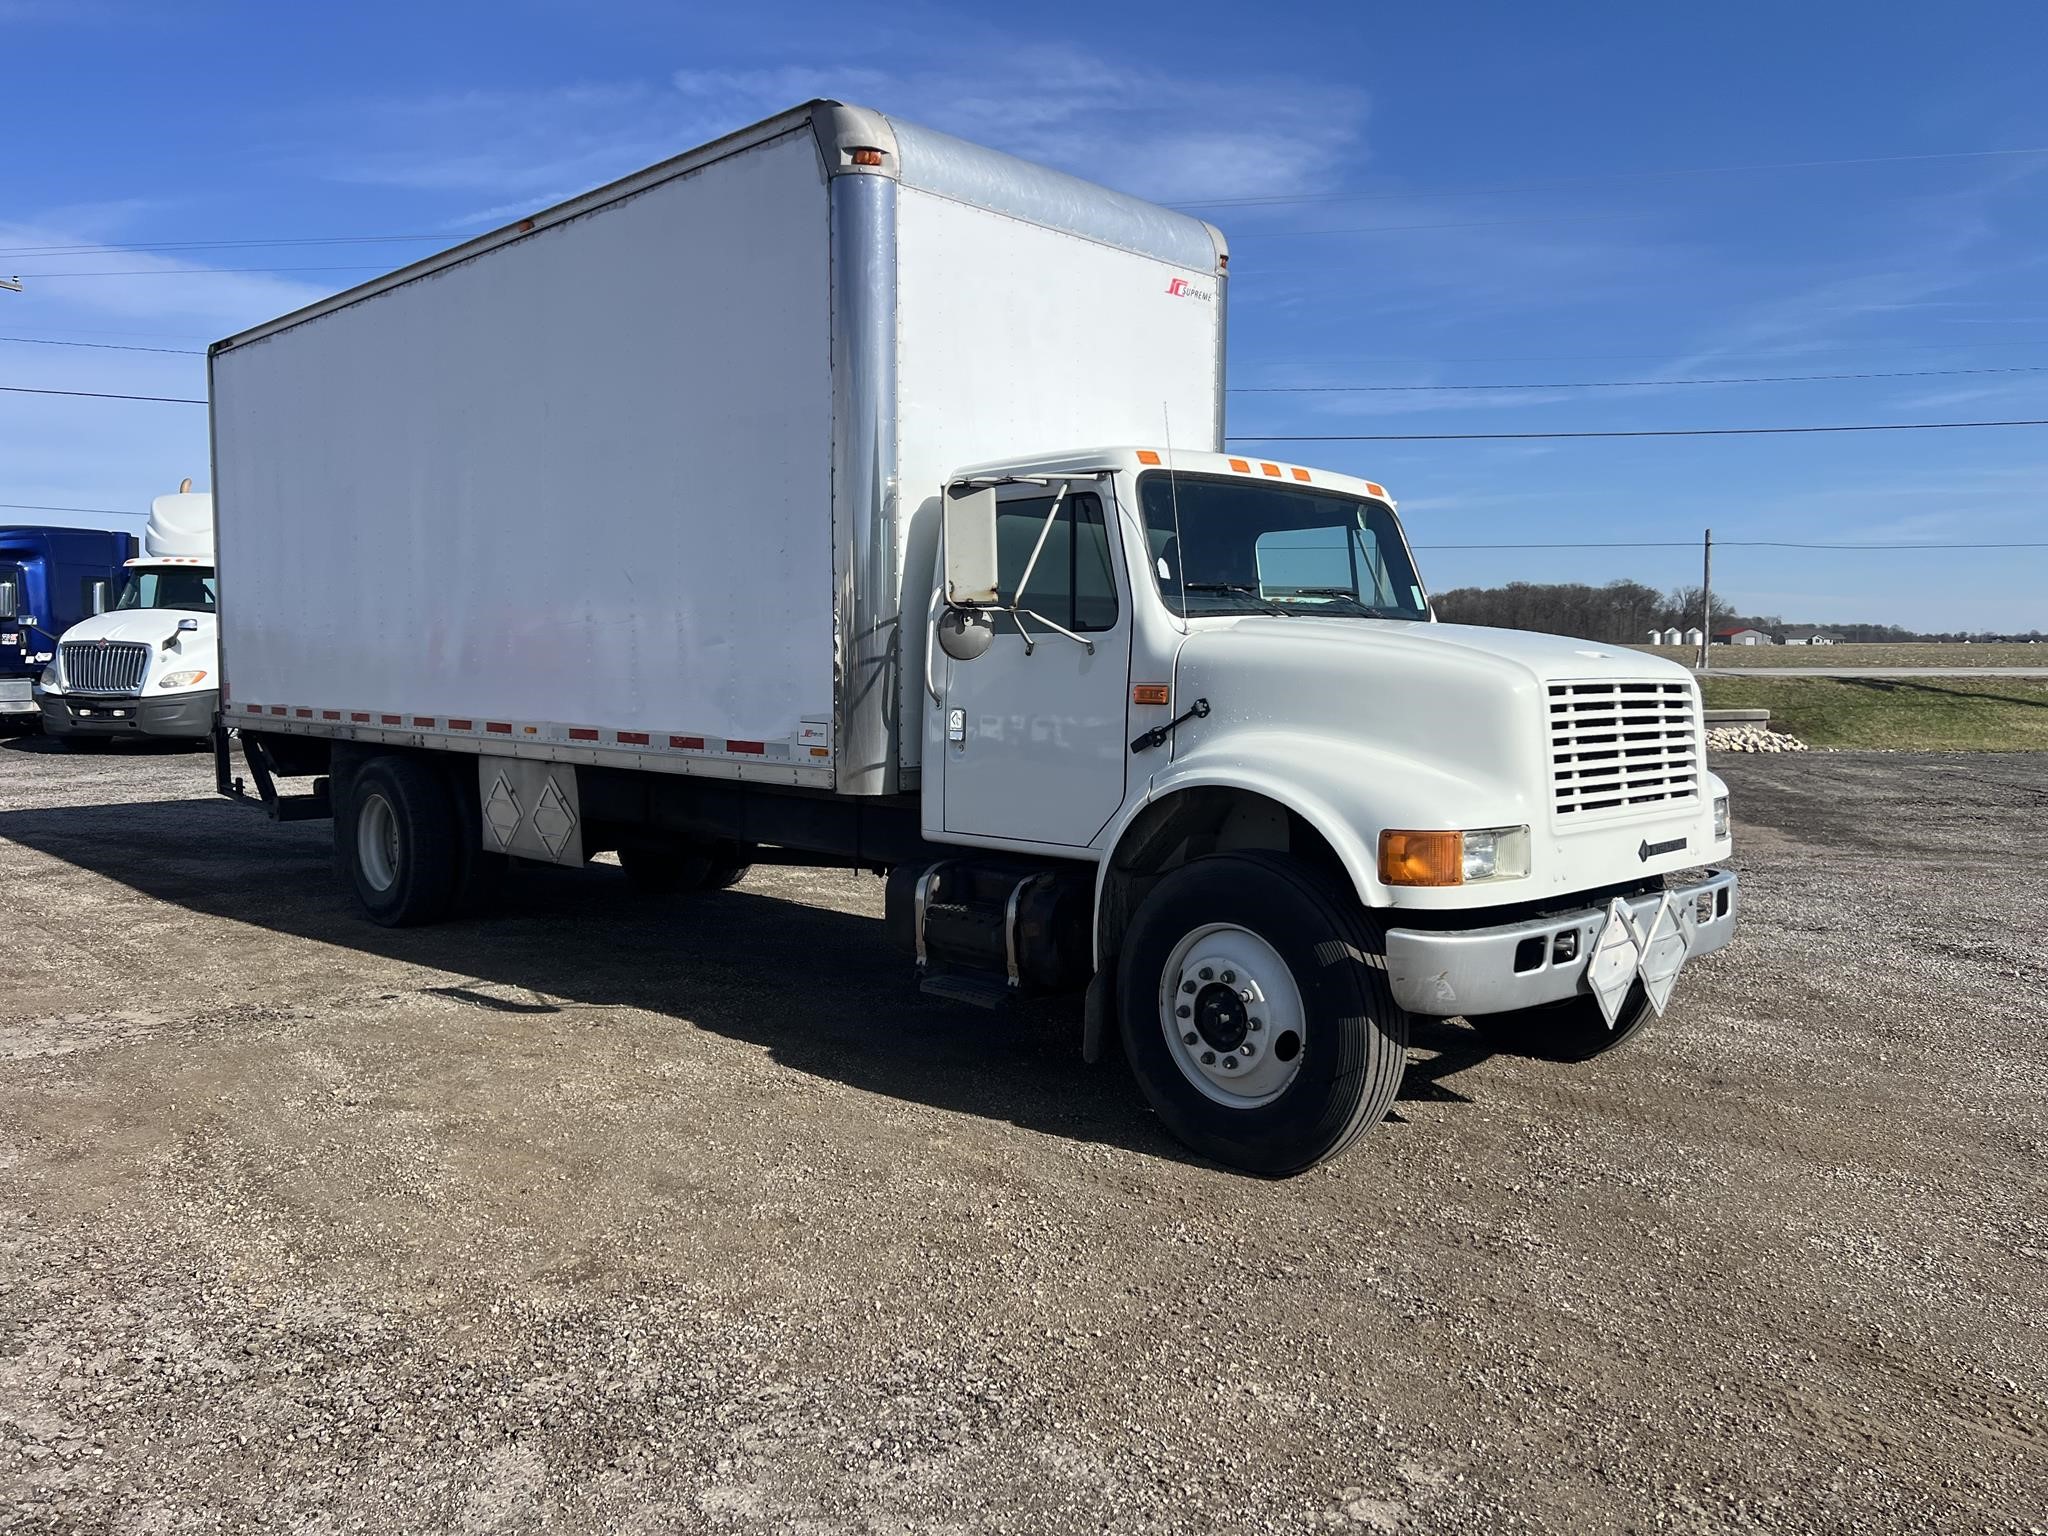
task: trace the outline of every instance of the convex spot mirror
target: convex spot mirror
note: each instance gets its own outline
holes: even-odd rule
[[[945,654],[956,661],[969,661],[979,658],[989,649],[995,634],[992,613],[978,609],[949,606],[942,611],[937,624],[938,643]]]

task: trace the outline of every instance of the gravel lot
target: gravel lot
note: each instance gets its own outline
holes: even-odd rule
[[[494,920],[394,934],[356,920],[329,870],[325,824],[280,826],[208,796],[209,762],[196,754],[67,755],[18,740],[0,745],[0,868],[16,919],[0,1022],[0,1529],[87,1531],[1513,1532],[2026,1532],[2048,1527],[2048,950],[2048,756],[1728,758],[1748,893],[1744,935],[1688,974],[1670,1018],[1614,1057],[1576,1069],[1486,1055],[1461,1025],[1423,1030],[1398,1115],[1337,1165],[1276,1185],[1192,1163],[1153,1125],[1121,1065],[1083,1066],[1076,1005],[992,1018],[919,998],[879,939],[880,883],[840,873],[762,871],[722,897],[646,905],[611,870],[523,875]]]

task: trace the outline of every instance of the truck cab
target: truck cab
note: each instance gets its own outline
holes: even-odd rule
[[[34,727],[39,719],[33,681],[54,658],[58,638],[67,627],[96,612],[119,581],[122,562],[135,551],[135,539],[127,533],[75,528],[31,527],[0,529],[0,729]]]
[[[33,692],[46,732],[71,747],[101,746],[123,736],[209,741],[218,711],[217,580],[214,563],[211,495],[190,492],[188,480],[178,493],[154,498],[140,556],[126,561],[111,604],[66,630]]]
[[[1706,768],[1699,690],[1681,667],[1619,646],[1437,622],[1390,495],[1377,483],[1305,466],[1227,454],[1127,447],[964,468],[948,483],[933,612],[921,813],[926,838],[987,851],[899,877],[925,971],[1019,976],[1020,917],[1067,880],[1091,950],[1091,1015],[1118,1019],[1138,1078],[1177,1135],[1238,1165],[1283,1172],[1327,1154],[1391,1101],[1409,1016],[1465,1016],[1500,1046],[1582,1059],[1620,1042],[1664,1008],[1683,962],[1723,946],[1733,932],[1735,876],[1709,867],[1731,853],[1725,786]],[[1016,872],[1002,921],[985,908]]]

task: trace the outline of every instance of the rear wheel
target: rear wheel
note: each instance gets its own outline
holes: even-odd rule
[[[1409,1018],[1388,991],[1380,929],[1349,892],[1338,889],[1293,858],[1250,851],[1198,859],[1165,876],[1141,906],[1127,935],[1120,966],[1121,1024],[1128,1059],[1150,1103],[1173,1134],[1190,1147],[1229,1166],[1270,1177],[1295,1174],[1339,1153],[1388,1111],[1402,1082]]]
[[[361,766],[349,785],[336,845],[365,913],[383,926],[413,926],[437,921],[448,915],[455,896],[458,872],[458,831],[454,803],[445,777],[429,765],[410,758],[383,755]]]
[[[1584,1062],[1613,1049],[1640,1033],[1656,1014],[1641,983],[1635,984],[1610,1028],[1593,996],[1585,996],[1507,1013],[1473,1017],[1467,1021],[1495,1052],[1561,1062]]]

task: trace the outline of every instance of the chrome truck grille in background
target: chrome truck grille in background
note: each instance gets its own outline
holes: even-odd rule
[[[62,683],[67,692],[95,694],[139,694],[146,670],[150,648],[147,644],[80,642],[62,644]]]
[[[1548,729],[1554,810],[1561,817],[1581,818],[1694,799],[1699,795],[1701,749],[1694,688],[1689,681],[1600,681],[1550,683]]]

